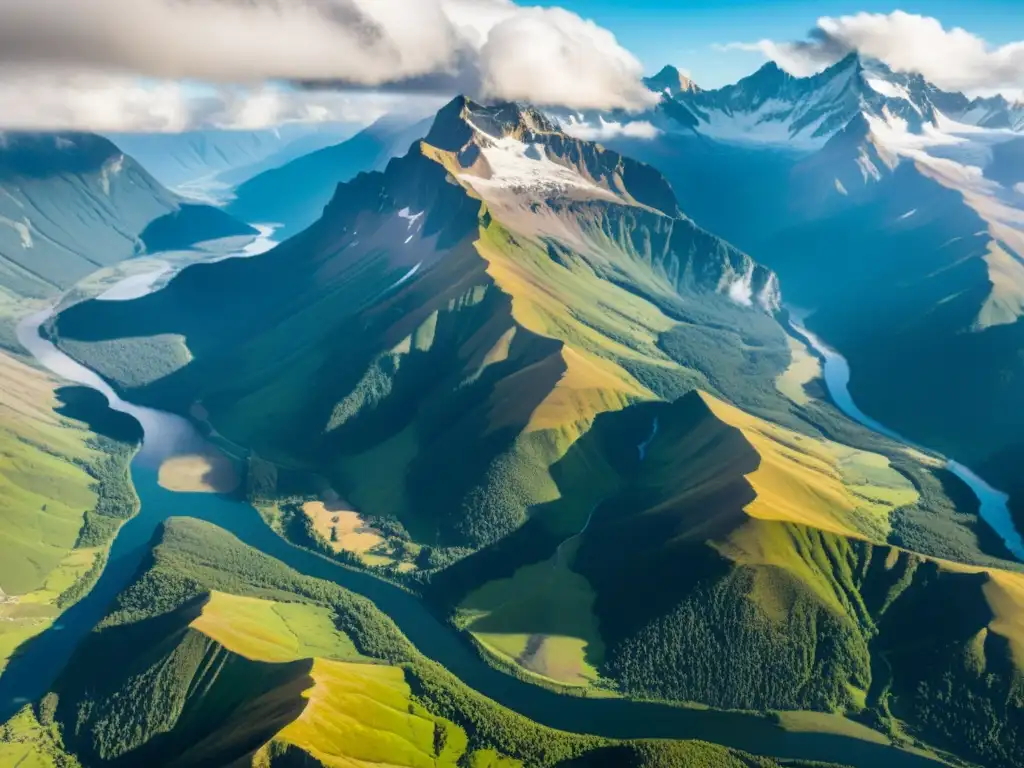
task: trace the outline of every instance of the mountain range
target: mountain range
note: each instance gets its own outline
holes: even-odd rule
[[[851,391],[863,408],[908,437],[978,467],[993,483],[1011,492],[1019,516],[1024,505],[1012,466],[1021,457],[1022,400],[1020,351],[1024,338],[1024,231],[1021,224],[1020,106],[1000,97],[973,100],[935,88],[918,75],[895,73],[880,63],[851,56],[812,78],[795,78],[770,64],[733,86],[711,91],[683,92],[668,100],[652,118],[664,132],[651,142],[613,140],[612,145],[654,164],[668,176],[685,210],[702,225],[744,249],[779,273],[789,304],[813,311],[808,326],[851,361]]]
[[[273,128],[254,130],[207,129],[172,133],[115,133],[107,137],[120,148],[143,164],[151,174],[168,187],[212,194],[222,193],[262,172],[279,166],[289,161],[349,138],[357,129],[345,123],[323,122],[319,123],[287,123]]]
[[[4,344],[13,346],[11,316],[19,301],[55,297],[97,269],[115,264],[138,254],[178,248],[206,240],[239,235],[255,235],[257,231],[216,208],[188,202],[159,184],[143,167],[109,141],[95,134],[46,134],[8,133],[0,135],[0,293]]]
[[[1018,531],[1024,530],[1024,487],[1015,470],[1024,454],[1024,252],[1019,105],[945,92],[914,76],[853,55],[812,77],[797,79],[771,64],[729,87],[706,91],[670,66],[645,81],[662,102],[642,115],[578,115],[457,96],[426,122],[393,117],[297,158],[270,153],[222,209],[182,201],[104,138],[22,137],[0,169],[20,207],[55,197],[98,204],[120,259],[250,223],[278,223],[281,242],[265,253],[192,260],[159,288],[125,300],[71,297],[42,319],[30,347],[105,385],[106,400],[144,422],[143,450],[127,470],[139,434],[82,388],[60,393],[45,375],[0,355],[0,375],[17,398],[0,433],[0,449],[17,458],[0,476],[19,508],[0,519],[18,534],[0,569],[0,617],[15,617],[18,643],[0,658],[0,704],[14,715],[0,730],[0,762],[39,758],[44,766],[521,766],[775,768],[784,765],[1016,767],[1024,763],[1024,577]],[[655,133],[620,131],[603,144],[581,138],[580,127],[600,117],[606,125],[645,121]],[[69,281],[18,294],[51,300],[78,278],[46,250],[39,263]],[[226,178],[241,180],[254,166],[225,156]],[[27,215],[18,243],[43,228]],[[60,478],[49,489],[33,466]]]
[[[161,290],[131,302],[83,302],[60,313],[48,331],[64,351],[103,375],[128,399],[200,418],[218,439],[246,447],[254,499],[294,498],[296,475],[328,501],[281,504],[267,513],[294,542],[405,578],[499,665],[551,685],[732,709],[853,712],[899,741],[946,749],[996,765],[1016,761],[1020,713],[1011,696],[1020,672],[1012,649],[1021,641],[1011,622],[1023,584],[1006,551],[964,500],[971,493],[934,455],[913,450],[851,422],[813,389],[821,374],[812,356],[784,323],[785,279],[690,220],[663,174],[625,155],[568,135],[536,108],[513,104],[485,106],[460,97],[445,107],[406,155],[340,185],[319,221],[263,256],[190,266]],[[369,548],[346,546],[339,527],[343,513],[378,543]],[[964,710],[941,707],[949,685],[970,691],[976,703]]]

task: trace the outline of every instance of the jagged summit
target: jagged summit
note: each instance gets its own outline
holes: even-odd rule
[[[822,146],[860,113],[884,120],[898,119],[915,131],[937,119],[932,95],[946,96],[931,87],[920,75],[895,73],[882,63],[851,54],[818,74],[802,78],[791,75],[770,61],[756,72],[734,84],[717,90],[680,94],[675,100],[692,114],[697,132],[719,140],[786,144],[793,147],[811,149]]]
[[[821,148],[860,114],[870,121],[881,121],[899,132],[921,133],[928,126],[937,127],[944,119],[992,129],[1024,130],[1024,105],[1012,105],[1002,96],[971,99],[960,93],[944,91],[917,73],[897,72],[883,62],[853,52],[816,75],[796,78],[771,61],[737,83],[714,90],[686,91],[673,95],[671,103],[663,103],[659,111],[670,120],[716,140],[746,143],[777,144],[796,149],[811,150]]]
[[[666,94],[672,99],[682,93],[697,93],[702,90],[694,81],[682,73],[675,67],[671,65],[666,65],[656,75],[644,79],[645,86],[654,92]]]
[[[569,136],[542,112],[528,105],[510,102],[485,105],[460,96],[441,109],[423,143],[427,154],[433,149],[452,154],[454,175],[493,205],[525,200],[548,203],[558,200],[598,200],[645,207],[674,218],[681,215],[673,192],[664,177],[652,167],[588,141]]]
[[[460,95],[439,110],[425,139],[427,143],[447,152],[462,148],[476,133],[497,139],[506,138],[520,138],[524,136],[558,132],[557,126],[539,110],[528,105],[514,102],[504,102],[487,106]]]

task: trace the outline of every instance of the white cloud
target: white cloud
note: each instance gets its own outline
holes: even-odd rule
[[[618,138],[652,139],[660,134],[660,130],[648,121],[631,121],[624,123],[608,121],[599,116],[597,124],[580,121],[572,117],[560,127],[569,135],[587,141],[606,141]]]
[[[998,47],[989,45],[984,39],[961,28],[946,29],[936,18],[896,11],[890,14],[862,13],[838,17],[821,17],[805,40],[789,42],[767,40],[745,43],[730,43],[716,48],[758,51],[794,75],[805,76],[824,69],[852,51],[882,61],[895,71],[919,73],[940,88],[977,94],[999,92],[1018,94],[1024,85],[1024,41],[1013,42]]]
[[[412,105],[409,97],[392,94],[352,93],[300,90],[274,85],[240,86],[205,86],[166,80],[146,80],[126,75],[61,73],[3,69],[0,73],[0,123],[4,128],[18,130],[84,130],[100,132],[171,132],[202,128],[256,129],[291,122],[338,122],[367,124],[387,112],[417,106],[428,99],[419,96]]]
[[[386,87],[397,90],[453,94],[459,90],[483,98],[528,100],[538,104],[586,108],[641,107],[651,98],[640,82],[642,66],[608,31],[563,9],[523,8],[507,0],[183,0],[0,0],[0,78],[9,70],[43,72],[70,71],[106,77],[132,75],[167,81],[185,79],[231,83],[286,81],[321,84],[338,89]],[[166,93],[153,95],[161,109],[176,96]],[[135,94],[130,105],[138,106],[145,97]]]
[[[492,27],[480,51],[480,69],[482,77],[482,96],[527,101],[537,104],[565,106],[580,109],[605,109],[611,107],[634,107],[655,104],[659,98],[642,85],[643,68],[640,62],[619,45],[612,33],[561,8],[521,8]]]

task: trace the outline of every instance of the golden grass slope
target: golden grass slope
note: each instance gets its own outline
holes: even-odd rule
[[[308,703],[300,716],[275,737],[275,742],[294,745],[328,768],[348,768],[352,766],[401,766],[411,768],[432,768],[439,765],[452,765],[465,752],[466,738],[461,730],[434,717],[412,702],[410,689],[401,669],[389,666],[333,662],[318,659],[313,662],[311,674],[313,685],[303,694]],[[435,733],[439,725],[448,735],[442,748],[438,751]]]
[[[335,628],[330,612],[324,608],[296,603],[284,603],[212,592],[200,615],[190,626],[235,653],[255,661],[281,663],[316,656],[334,659],[356,659],[360,656],[347,636]]]
[[[745,476],[756,493],[756,499],[745,508],[746,513],[754,518],[799,524],[853,538],[884,541],[890,529],[889,514],[897,508],[914,503],[919,497],[910,481],[891,467],[887,458],[881,455],[848,447],[825,439],[807,436],[750,415],[706,393],[699,396],[718,420],[739,430],[760,458],[758,468]]]
[[[295,694],[304,699],[299,714],[253,755],[252,765],[269,767],[283,750],[296,749],[326,768],[380,767],[413,768],[455,767],[467,750],[467,735],[457,726],[432,714],[414,702],[402,668],[368,662],[358,655],[349,638],[335,628],[329,609],[305,604],[293,604],[213,592],[190,626],[231,651],[251,660],[284,664],[308,659],[310,665],[305,684],[291,686],[254,704],[254,713],[267,706],[280,711]]]
[[[98,454],[86,444],[91,433],[80,423],[63,418],[53,410],[59,406],[54,381],[6,353],[0,352],[0,475],[0,661],[0,669],[16,646],[48,627],[58,612],[55,604],[58,596],[89,571],[100,551],[74,549],[86,512],[95,506],[97,494],[92,490],[93,480],[76,462],[92,462]]]
[[[1024,262],[1004,250],[996,240],[989,242],[985,257],[991,289],[980,311],[975,323],[974,330],[983,330],[990,327],[1015,323],[1024,313]]]
[[[805,344],[791,336],[787,336],[791,355],[791,362],[789,366],[776,380],[776,386],[779,391],[795,403],[799,405],[805,405],[812,400],[805,391],[806,385],[821,376],[822,372],[820,360],[811,353]]]

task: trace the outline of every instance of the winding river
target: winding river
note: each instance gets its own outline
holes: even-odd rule
[[[829,393],[838,408],[846,415],[871,430],[900,443],[913,447],[921,447],[864,413],[855,403],[849,391],[851,372],[847,360],[805,327],[802,318],[803,313],[791,311],[790,324],[818,353],[823,361],[824,376]],[[964,465],[953,460],[947,460],[946,468],[967,484],[980,502],[979,514],[1000,537],[1010,552],[1018,559],[1024,561],[1024,540],[1015,526],[1008,508],[1008,495],[994,488]]]
[[[40,327],[52,314],[46,310],[25,319],[18,328],[20,341],[44,367],[61,377],[104,393],[112,409],[134,416],[144,429],[144,444],[132,464],[131,475],[142,505],[139,514],[123,525],[111,547],[108,563],[90,594],[62,614],[55,625],[27,644],[0,677],[0,723],[26,702],[36,700],[49,689],[79,643],[103,617],[115,596],[128,585],[144,560],[161,523],[173,516],[190,516],[218,525],[244,542],[304,574],[334,582],[373,601],[425,656],[438,662],[472,688],[503,705],[545,725],[559,729],[614,738],[704,739],[766,756],[837,762],[862,768],[884,765],[894,768],[914,768],[940,765],[935,761],[888,745],[878,734],[851,722],[846,732],[856,732],[865,738],[806,730],[783,730],[768,716],[612,698],[563,695],[496,670],[483,661],[467,638],[433,615],[416,596],[364,572],[351,569],[311,551],[295,547],[273,532],[249,503],[225,495],[172,492],[157,484],[157,469],[164,460],[205,447],[204,439],[190,422],[174,414],[138,406],[120,398],[96,373],[76,363],[40,335]],[[136,279],[131,294],[147,282]]]

